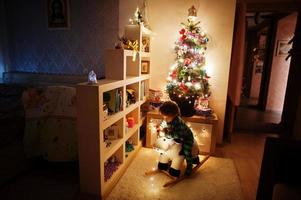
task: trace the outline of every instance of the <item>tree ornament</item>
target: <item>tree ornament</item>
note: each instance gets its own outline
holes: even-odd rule
[[[182,29],[178,32],[182,35],[187,31],[183,28],[184,29]]]
[[[184,65],[187,66],[190,64],[191,64],[191,59],[190,58],[186,58],[184,61]]]
[[[195,7],[194,6],[194,5],[188,9],[188,19],[194,21],[196,19],[197,15],[197,11]]]
[[[139,24],[137,25],[143,24],[143,16],[142,16],[141,12],[137,6],[135,13],[134,12],[134,17],[129,19],[130,23],[133,24]]]

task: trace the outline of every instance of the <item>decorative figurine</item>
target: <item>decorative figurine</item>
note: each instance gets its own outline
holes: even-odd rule
[[[96,84],[97,82],[97,77],[94,71],[92,70],[91,70],[88,75],[88,83],[91,84]]]

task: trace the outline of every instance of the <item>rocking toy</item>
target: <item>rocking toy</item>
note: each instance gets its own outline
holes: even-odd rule
[[[197,162],[194,162],[195,165],[192,170],[190,174],[191,175],[181,175],[179,176],[174,174],[179,174],[184,161],[184,157],[183,155],[179,155],[179,153],[182,148],[182,144],[175,142],[173,139],[162,136],[157,138],[157,140],[154,145],[154,149],[160,153],[159,160],[158,168],[154,170],[147,171],[144,175],[153,175],[158,173],[162,173],[166,175],[172,179],[173,180],[169,181],[162,186],[165,187],[169,187],[174,185],[179,182],[195,173],[208,159],[211,156],[207,155],[203,160],[199,161],[199,151],[198,146],[196,141],[194,141],[194,144],[192,150],[192,155],[195,161]]]

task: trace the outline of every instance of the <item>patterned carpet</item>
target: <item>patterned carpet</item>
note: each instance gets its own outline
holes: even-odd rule
[[[142,148],[133,162],[108,197],[107,200],[153,200],[157,199],[168,200],[228,200],[239,200],[243,199],[239,180],[233,161],[229,159],[210,157],[198,171],[198,172],[189,178],[185,179],[172,187],[163,189],[162,185],[170,180],[165,174],[158,174],[151,176],[145,176],[144,172],[156,166],[158,155],[156,152],[151,149]]]

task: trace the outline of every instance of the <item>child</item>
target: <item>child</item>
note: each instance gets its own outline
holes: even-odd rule
[[[171,101],[167,101],[163,103],[159,109],[160,113],[163,115],[164,119],[167,123],[167,127],[165,130],[165,135],[170,138],[173,138],[177,143],[181,143],[182,145],[182,149],[179,153],[179,155],[184,155],[185,159],[186,159],[187,167],[185,173],[185,175],[189,175],[191,173],[193,164],[199,164],[199,159],[197,155],[194,159],[192,156],[192,153],[191,153],[194,142],[194,139],[192,131],[190,129],[180,117],[180,110],[178,106],[175,102]],[[176,170],[171,168],[170,170],[169,168],[169,172],[172,176],[179,177],[180,175],[180,170]],[[159,161],[158,168],[161,170],[167,170],[169,166],[167,165],[169,164],[161,163]]]

